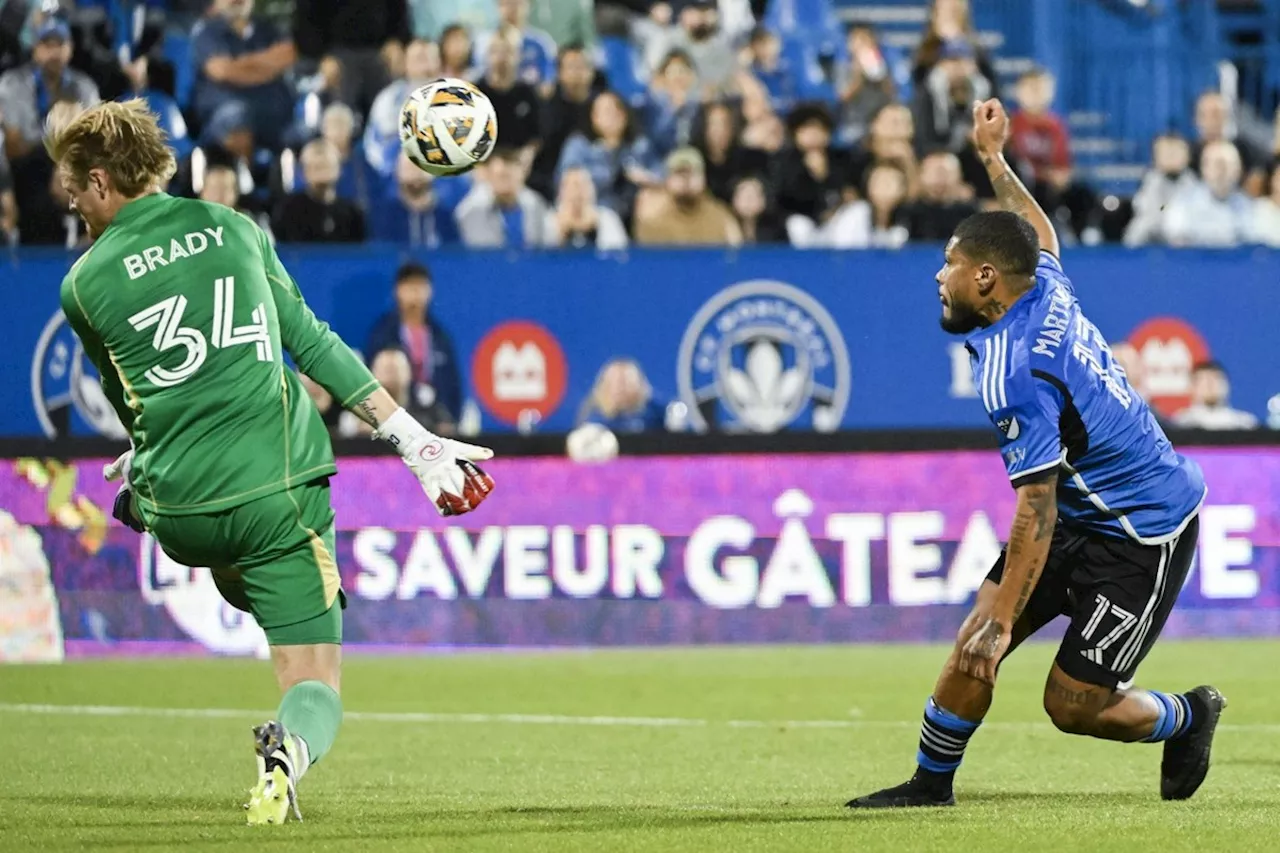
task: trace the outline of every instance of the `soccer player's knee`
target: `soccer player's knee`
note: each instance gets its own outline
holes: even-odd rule
[[[1096,726],[1097,710],[1089,704],[1082,704],[1068,697],[1064,697],[1050,690],[1046,690],[1044,697],[1044,709],[1054,725],[1059,731],[1069,734],[1090,734]]]

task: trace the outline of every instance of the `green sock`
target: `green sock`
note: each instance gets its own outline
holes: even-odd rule
[[[282,699],[278,713],[278,720],[290,734],[304,741],[306,755],[297,771],[299,778],[331,748],[342,720],[342,704],[338,693],[321,681],[309,680],[300,682],[288,690]]]

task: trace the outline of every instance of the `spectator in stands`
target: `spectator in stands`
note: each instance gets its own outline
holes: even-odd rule
[[[540,100],[534,88],[518,78],[516,62],[520,33],[508,27],[503,29],[489,41],[486,55],[487,65],[484,76],[476,82],[493,102],[502,145],[522,149],[526,165],[530,165],[536,151],[540,128]]]
[[[1272,166],[1268,182],[1269,195],[1255,201],[1254,222],[1254,240],[1273,248],[1280,248],[1280,162]]]
[[[428,385],[426,397],[432,401],[424,406],[415,395],[413,367],[409,356],[402,347],[390,347],[377,352],[371,357],[369,366],[372,375],[400,406],[423,425],[441,435],[450,435],[456,432],[456,421],[443,404],[431,395]],[[337,434],[343,438],[366,437],[372,435],[372,427],[350,411],[341,411],[338,417]]]
[[[460,371],[451,337],[430,311],[434,289],[430,268],[415,261],[402,264],[396,274],[394,289],[395,308],[380,317],[371,329],[364,351],[367,357],[372,357],[385,350],[402,350],[408,357],[411,370],[411,398],[422,410],[439,406],[440,420],[456,424],[462,403],[462,385]]]
[[[884,106],[872,118],[868,132],[849,158],[849,180],[853,186],[863,188],[872,168],[879,163],[893,163],[903,170],[909,179],[910,186],[914,188],[918,180],[919,165],[917,161],[913,142],[914,132],[914,122],[911,111],[904,105],[893,103]]]
[[[408,245],[412,247],[435,248],[460,243],[460,238],[454,214],[461,200],[473,185],[468,176],[454,176],[445,181],[438,181],[417,167],[404,154],[397,156],[395,179],[385,185],[369,214],[372,236],[374,240]]]
[[[1087,185],[1072,179],[1070,144],[1065,122],[1051,110],[1056,90],[1056,80],[1048,71],[1042,68],[1034,68],[1020,77],[1016,89],[1018,108],[1011,117],[1011,150],[1021,165],[1036,199],[1052,216],[1069,221],[1073,233],[1079,237],[1089,225],[1097,207],[1095,194]]]
[[[1164,234],[1169,244],[1175,246],[1230,247],[1249,241],[1252,236],[1252,204],[1240,188],[1241,166],[1237,148],[1228,141],[1220,140],[1205,146],[1201,156],[1202,181],[1185,185],[1174,195],[1164,213]]]
[[[767,92],[761,83],[750,76],[746,76],[740,81],[741,95],[741,113],[744,126],[739,134],[739,138],[744,148],[764,156],[778,154],[786,145],[786,127],[773,109]]]
[[[548,93],[556,72],[556,42],[545,32],[529,25],[528,21],[530,9],[529,0],[498,0],[499,24],[497,28],[482,33],[476,40],[476,51],[481,56],[488,56],[488,43],[500,29],[508,28],[518,36],[517,51],[517,75],[522,82]]]
[[[738,69],[738,62],[731,38],[719,29],[719,14],[715,3],[710,0],[687,0],[679,10],[679,26],[663,28],[648,38],[645,47],[646,63],[651,73],[657,73],[663,59],[674,50],[680,50],[690,56],[706,95],[719,95],[730,89]]]
[[[848,29],[846,39],[849,60],[837,68],[837,89],[839,100],[837,123],[837,142],[842,147],[851,147],[859,143],[867,132],[872,119],[886,106],[896,101],[897,87],[884,50],[879,43],[874,31],[869,25],[855,25]]]
[[[268,150],[255,148],[253,134],[248,113],[242,104],[228,106],[219,111],[212,122],[204,128],[202,144],[193,149],[190,156],[181,164],[177,184],[182,190],[200,194],[206,170],[215,165],[224,165],[235,170],[237,174],[242,204],[255,210],[268,209],[272,206],[270,198],[274,190],[279,190],[277,160]]]
[[[641,245],[736,246],[742,243],[742,234],[737,222],[729,208],[706,191],[704,160],[695,148],[685,147],[676,150],[667,158],[665,188],[643,211],[637,210],[635,229],[636,242]]]
[[[331,394],[304,374],[300,373],[298,375],[302,385],[321,416],[323,422],[332,435],[336,437],[340,436],[339,424],[344,411],[341,405],[336,405]]]
[[[960,222],[978,210],[972,199],[972,192],[962,181],[959,159],[951,152],[934,152],[923,159],[920,170],[920,196],[905,204],[900,211],[900,221],[906,229],[911,240],[925,242],[947,242]]]
[[[610,359],[601,369],[579,415],[579,423],[595,423],[604,426],[616,434],[632,434],[665,430],[665,407],[654,399],[653,391],[642,369],[635,360],[627,358]]]
[[[1125,230],[1124,243],[1130,246],[1166,243],[1165,224],[1165,210],[1174,198],[1190,194],[1197,183],[1196,175],[1190,170],[1190,146],[1184,138],[1172,131],[1156,137],[1152,145],[1152,167],[1144,176],[1139,189],[1132,202],[1134,215]]]
[[[864,205],[851,205],[857,198],[846,154],[831,148],[833,124],[830,114],[822,104],[804,104],[792,111],[787,120],[792,149],[775,161],[774,184],[777,188],[779,208],[787,217],[787,229],[793,244],[801,247],[818,246],[845,248],[865,246],[870,234],[869,209]]]
[[[713,195],[728,203],[733,196],[735,181],[744,174],[764,172],[768,166],[768,158],[761,151],[746,148],[737,141],[740,135],[740,121],[736,111],[729,103],[718,101],[705,106],[693,129],[693,144],[703,156],[706,169],[707,184]]]
[[[593,99],[590,112],[590,126],[585,134],[576,134],[567,141],[559,162],[558,173],[580,165],[591,173],[598,200],[627,220],[630,216],[638,188],[656,185],[659,181],[655,174],[659,163],[648,140],[637,135],[632,114],[618,94],[606,90]]]
[[[71,210],[71,199],[57,173],[51,171],[47,193],[52,205],[51,212],[34,221],[22,222],[21,239],[25,244],[55,246],[70,250],[88,246],[91,241],[81,217]]]
[[[908,200],[908,177],[898,165],[886,162],[874,167],[867,179],[867,202],[870,207],[870,226],[869,245],[876,248],[899,248],[908,240],[908,231],[899,221],[900,208]]]
[[[440,76],[471,80],[475,78],[479,73],[472,63],[474,54],[472,40],[466,27],[460,24],[453,24],[445,28],[438,40],[441,66]]]
[[[699,112],[698,79],[692,60],[686,52],[677,49],[668,54],[662,61],[650,84],[649,94],[642,113],[646,136],[653,145],[658,156],[664,156],[676,148],[688,144],[693,124]]]
[[[562,175],[555,209],[549,212],[547,220],[548,245],[579,249],[591,247],[604,251],[623,249],[628,245],[628,236],[621,218],[612,210],[597,204],[594,185],[590,174],[583,166],[565,170]]]
[[[738,178],[731,188],[731,207],[742,233],[744,245],[786,244],[788,240],[785,226],[771,200],[764,179],[758,174],[747,173]]]
[[[406,0],[295,0],[293,34],[299,54],[305,59],[315,61],[327,56],[336,59],[342,66],[342,83],[341,100],[363,114],[390,79],[403,73],[404,45],[412,36]]]
[[[252,21],[253,0],[214,0],[213,14],[197,23],[192,34],[192,54],[197,70],[194,107],[201,124],[212,123],[221,109],[240,109],[248,116],[256,143],[274,149],[279,147],[288,124],[284,117],[292,115],[293,95],[286,76],[296,63],[297,55],[293,42],[266,20]]]
[[[360,209],[353,203],[338,196],[337,189],[341,168],[340,157],[335,145],[322,137],[306,144],[300,155],[305,187],[304,191],[288,194],[277,207],[272,222],[274,234],[283,243],[308,242],[362,242],[365,238],[365,221]]]
[[[790,60],[782,55],[782,43],[778,35],[761,25],[753,30],[747,49],[750,58],[749,72],[763,84],[770,97],[773,108],[780,113],[785,113],[802,98],[804,82],[803,69],[794,68]]]
[[[541,248],[553,242],[547,228],[549,210],[546,202],[537,193],[526,186],[526,168],[519,149],[504,146],[496,149],[487,162],[487,182],[476,184],[459,205],[455,215],[463,244],[471,248]]]
[[[529,21],[548,34],[556,46],[579,45],[589,49],[594,48],[597,40],[593,0],[533,0],[530,10]]]
[[[912,108],[916,133],[916,149],[919,156],[941,148],[958,154],[968,147],[972,130],[972,111],[974,102],[991,97],[991,84],[979,73],[971,43],[962,39],[952,39],[941,46],[938,60],[929,74],[915,90]]]
[[[1192,375],[1190,405],[1173,416],[1173,425],[1184,428],[1214,430],[1255,429],[1259,426],[1258,418],[1250,412],[1232,408],[1230,404],[1230,382],[1224,367],[1218,361],[1208,361],[1195,366]]]
[[[497,0],[409,0],[414,35],[419,38],[444,41],[448,33],[456,27],[463,32],[483,32],[496,28],[499,22]]]
[[[18,242],[17,221],[17,209],[13,187],[13,178],[9,162],[0,145],[0,244],[12,245]]]
[[[151,87],[149,74],[150,60],[144,55],[123,66],[129,81],[129,91],[123,95],[121,99],[140,98],[146,102],[149,109],[158,116],[160,128],[166,133],[170,144],[174,149],[179,160],[190,153],[193,143],[188,134],[188,129],[180,108],[172,95]]]
[[[413,39],[405,50],[405,76],[390,83],[375,98],[367,118],[363,139],[365,158],[373,170],[383,178],[393,175],[400,147],[399,130],[401,108],[412,90],[441,76],[440,51],[435,43],[424,39]]]
[[[259,212],[241,205],[241,200],[238,174],[234,167],[218,162],[208,167],[204,174],[202,185],[198,195],[201,200],[223,205],[238,211],[251,218],[274,239],[268,218]]]
[[[542,126],[540,146],[532,168],[529,183],[532,188],[548,198],[555,194],[555,172],[566,142],[572,134],[584,131],[589,125],[592,96],[597,92],[595,71],[583,47],[578,45],[569,45],[561,49],[557,65],[557,78],[554,92],[541,108]]]
[[[1220,92],[1210,91],[1200,95],[1195,104],[1195,121],[1197,137],[1191,151],[1191,167],[1197,174],[1201,174],[1204,148],[1215,142],[1226,142],[1236,149],[1241,165],[1242,182],[1254,184],[1254,189],[1260,193],[1264,182],[1263,159],[1245,140],[1234,137],[1231,109],[1225,97]]]
[[[294,112],[294,123],[285,137],[284,144],[288,147],[298,147],[318,134],[323,113],[330,105],[343,102],[343,76],[341,63],[333,56],[325,56],[319,62],[315,73],[304,77],[296,81],[298,96]]]
[[[321,122],[321,137],[331,143],[338,153],[340,161],[340,175],[337,185],[338,196],[356,204],[362,209],[367,209],[372,192],[371,183],[372,179],[367,170],[366,159],[360,142],[356,137],[356,117],[350,107],[343,103],[334,103],[325,109]]]
[[[47,17],[35,31],[30,63],[11,69],[0,76],[0,121],[3,125],[5,153],[12,169],[13,193],[19,217],[19,226],[23,242],[57,243],[66,241],[61,221],[64,213],[52,200],[49,189],[54,170],[42,144],[44,122],[55,104],[63,102],[90,106],[99,102],[98,88],[89,77],[69,67],[72,53],[71,34],[68,25],[59,18]]]
[[[991,93],[988,97],[998,97],[998,77],[988,56],[978,40],[972,17],[969,0],[934,0],[930,9],[928,23],[913,62],[912,79],[917,86],[924,84],[943,57],[947,43],[963,42],[967,44],[978,73],[985,79]]]

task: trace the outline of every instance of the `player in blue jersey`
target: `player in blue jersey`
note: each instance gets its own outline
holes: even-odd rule
[[[974,105],[975,141],[1004,211],[976,214],[960,224],[945,250],[945,263],[937,275],[944,331],[965,335],[977,389],[994,427],[1017,500],[1007,546],[983,584],[925,708],[914,776],[906,783],[849,801],[850,808],[953,805],[953,777],[991,702],[1001,660],[1059,614],[1071,618],[1044,689],[1044,709],[1060,731],[1122,742],[1164,742],[1160,794],[1170,800],[1189,798],[1206,778],[1214,730],[1227,701],[1215,688],[1204,686],[1178,694],[1129,687],[1135,671],[1159,635],[1187,576],[1196,547],[1199,509],[1207,492],[1199,466],[1176,453],[1143,400],[1134,392],[1096,327],[1083,314],[1059,259],[1059,244],[1052,225],[1001,155],[1010,133],[1007,113],[997,100]]]

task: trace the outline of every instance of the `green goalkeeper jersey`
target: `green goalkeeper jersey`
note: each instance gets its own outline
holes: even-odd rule
[[[129,202],[62,281],[61,306],[102,378],[103,389],[132,437],[134,448],[131,483],[141,509],[160,516],[218,512],[334,473],[336,469],[327,430],[298,377],[282,360],[287,351],[301,371],[327,390],[344,407],[361,401],[378,386],[359,358],[308,308],[263,231],[248,218],[224,206],[158,193]]]

